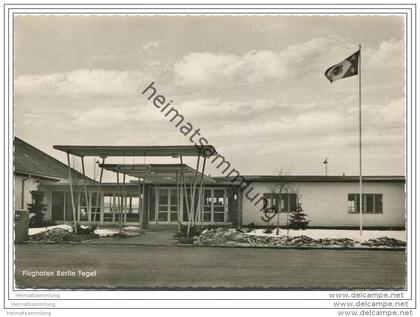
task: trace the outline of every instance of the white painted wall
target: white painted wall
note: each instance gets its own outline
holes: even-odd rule
[[[24,181],[24,203],[22,209],[22,182],[27,177],[23,176],[14,175],[15,186],[14,187],[14,208],[19,209],[28,210],[28,204],[32,202],[32,198],[31,191],[37,190],[38,184],[43,182],[42,180],[32,177]],[[45,212],[45,220],[49,220],[51,217],[51,192],[45,192],[44,202],[47,206]]]
[[[27,204],[32,202],[32,197],[30,192],[37,189],[37,185],[38,185],[37,179],[33,178],[30,178],[25,181],[24,182],[24,203],[22,207],[22,184],[23,180],[27,177],[23,176],[19,176],[15,175],[14,178],[15,183],[14,186],[14,208],[17,209],[21,209],[26,210],[28,209]]]
[[[328,183],[316,182],[303,182],[301,183],[291,183],[290,186],[297,192],[304,211],[308,216],[311,226],[359,226],[359,214],[348,214],[348,193],[358,193],[358,183],[352,182],[332,182]],[[364,183],[363,188],[363,193],[374,193],[383,194],[383,214],[363,214],[363,222],[365,226],[394,226],[403,227],[405,224],[405,183],[377,182],[375,183]],[[255,206],[254,203],[265,193],[270,193],[273,183],[252,183],[249,188],[254,187],[253,191],[249,193],[249,197],[253,198],[256,193],[261,194],[252,202],[245,196],[246,190],[243,196],[243,224],[246,225],[253,222],[258,225],[268,225],[260,217],[264,214],[259,210],[262,206],[262,202]],[[287,218],[287,214],[280,214],[280,224],[285,226]],[[274,217],[270,224],[275,225],[276,221]]]

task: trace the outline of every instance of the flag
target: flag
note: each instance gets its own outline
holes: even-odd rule
[[[356,75],[358,74],[359,59],[360,55],[360,50],[359,50],[341,62],[327,69],[324,74],[331,83],[337,80]]]

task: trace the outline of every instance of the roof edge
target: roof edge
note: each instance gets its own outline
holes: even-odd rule
[[[333,176],[311,175],[287,175],[283,176],[269,175],[241,175],[239,176],[222,176],[214,177],[212,178],[219,182],[226,181],[234,183],[247,182],[274,182],[278,181],[289,182],[359,182],[359,176]],[[362,177],[362,181],[369,182],[405,182],[405,176],[398,175],[394,175],[376,176],[367,175]]]
[[[37,151],[49,157],[54,160],[59,164],[68,169],[68,165],[62,162],[56,158],[49,154],[32,145],[20,138],[16,136],[14,136],[14,140],[13,144],[15,148],[15,141],[16,139],[21,142],[32,148]],[[78,176],[86,178],[86,179],[95,183],[97,183],[97,182],[88,176],[82,173],[71,167],[70,168],[74,174],[75,172]],[[63,178],[58,178],[51,176],[44,175],[48,178],[61,180]],[[30,173],[30,174],[35,175],[34,173]]]

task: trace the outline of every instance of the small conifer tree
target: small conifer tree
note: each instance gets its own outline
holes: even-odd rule
[[[44,193],[38,190],[33,190],[35,191],[31,191],[33,202],[30,204],[28,204],[28,208],[29,214],[30,216],[32,213],[32,217],[30,217],[29,223],[29,227],[42,227],[44,224],[44,215],[45,217],[44,211],[46,210],[46,206],[47,205],[43,204]]]
[[[309,223],[310,222],[306,219],[307,215],[303,210],[302,208],[302,204],[298,201],[296,207],[296,212],[290,214],[289,219],[289,227],[292,229],[298,230],[302,229],[303,230],[307,228]]]

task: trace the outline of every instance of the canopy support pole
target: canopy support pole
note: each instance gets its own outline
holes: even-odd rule
[[[145,209],[145,189],[146,177],[143,178],[142,187],[141,204],[141,225],[140,229],[142,232],[143,228],[144,211]]]
[[[70,164],[70,155],[71,154],[67,153],[68,170],[69,176],[69,181],[71,198],[72,208],[73,219],[74,227],[74,231],[76,235],[77,233],[77,224],[75,206],[74,201],[74,197],[72,180],[72,176]]]
[[[139,224],[139,230],[141,233],[142,225],[142,219],[143,209],[143,205],[141,199],[142,201],[142,193],[141,186],[140,177],[138,177],[138,191],[139,203],[138,207],[139,211],[139,220],[138,218]],[[140,209],[141,207],[141,211]]]
[[[179,185],[178,172],[175,173],[176,179],[176,184],[177,202],[177,215],[178,231],[182,230],[181,229],[181,222],[182,216],[180,206],[180,200]]]
[[[200,161],[200,156],[197,156],[197,160],[195,172],[194,176],[194,180],[192,185],[191,204],[191,220],[190,227],[194,226],[195,222],[195,214],[194,214],[196,210],[195,201],[195,195],[196,191],[197,179],[198,172]],[[188,232],[189,234],[189,229]]]
[[[206,156],[205,158],[204,156],[203,161],[201,176],[199,191],[199,197],[197,215],[197,222],[200,221],[202,226],[203,223],[202,219],[203,207],[203,196],[204,184],[203,186],[204,180],[204,175],[206,163]]]
[[[99,181],[97,194],[95,202],[95,209],[94,218],[94,222],[96,222],[97,211],[99,202],[99,197],[101,193],[101,186],[103,174],[103,167],[102,167],[101,168],[100,177]],[[104,162],[105,164],[105,157],[102,157],[102,165],[103,166]]]
[[[86,185],[86,180],[83,180],[83,184],[85,197],[85,203],[88,209],[88,220],[90,223],[91,219],[91,216],[90,201],[88,198],[88,195]],[[83,176],[86,176],[85,171],[84,158],[82,155],[81,160],[82,170]]]
[[[117,172],[117,195],[118,213],[118,219],[119,225],[121,222],[121,198],[120,185],[119,176],[119,172]],[[121,230],[121,228],[118,229]]]
[[[188,224],[190,221],[190,211],[188,199],[188,195],[186,187],[185,180],[184,167],[183,160],[182,156],[180,156],[181,168],[181,192],[183,187],[183,192],[185,195],[185,199],[187,212],[188,218]]]
[[[124,223],[126,223],[127,205],[127,200],[125,188],[126,175],[127,174],[123,173],[123,177],[122,194],[122,214],[121,221],[121,225],[122,227]]]

